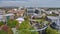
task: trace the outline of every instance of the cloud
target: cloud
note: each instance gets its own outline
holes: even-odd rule
[[[0,7],[7,6],[20,6],[18,7],[22,6],[26,6],[27,8],[27,6],[36,7],[60,7],[60,0],[8,0],[10,1],[4,0],[0,0]]]
[[[0,0],[1,1],[29,1],[27,0]]]
[[[0,7],[9,6],[18,6],[18,7],[22,6],[26,6],[27,7],[28,6],[32,6],[33,4],[29,1],[0,1]]]
[[[1,1],[0,4],[0,6],[23,6],[28,3],[24,1]]]

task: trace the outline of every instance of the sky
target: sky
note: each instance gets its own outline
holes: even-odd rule
[[[21,7],[19,6],[31,7],[60,7],[60,0],[0,0],[0,7],[9,6],[18,6]]]

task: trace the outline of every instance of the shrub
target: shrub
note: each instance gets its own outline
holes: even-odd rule
[[[12,28],[16,26],[18,23],[18,21],[17,20],[13,20],[13,21],[8,20],[7,25]]]
[[[50,27],[49,26],[46,30],[46,34],[58,34],[58,31],[54,29],[53,29]]]
[[[8,34],[6,31],[2,30],[0,30],[0,34]]]
[[[7,31],[8,31],[8,27],[9,28],[7,25],[3,25],[1,26],[2,30]]]
[[[29,21],[23,21],[20,25],[18,29],[20,30],[23,29],[28,29],[32,26],[30,26]]]
[[[10,29],[7,25],[3,25],[1,26],[2,30],[0,31],[4,31],[3,34],[5,32],[9,34],[13,34],[12,29],[11,31],[11,27]]]
[[[38,32],[34,31],[35,32],[31,31],[30,31],[26,29],[24,30],[22,30],[18,31],[18,34],[38,34]]]
[[[12,32],[11,28],[8,29],[8,34],[13,34],[13,30]]]
[[[4,24],[1,20],[0,22],[0,26]]]
[[[25,20],[25,21],[21,23],[19,29],[18,30],[18,34],[38,34],[38,32],[32,32],[29,30],[35,30],[34,27],[33,29],[29,23],[29,20]]]

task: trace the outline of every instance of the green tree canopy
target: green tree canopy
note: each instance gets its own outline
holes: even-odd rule
[[[0,30],[0,34],[7,34],[9,33],[3,30]]]
[[[25,20],[25,21],[21,23],[19,29],[18,30],[18,34],[38,34],[38,32],[32,32],[29,30],[36,30],[30,25],[29,20]]]
[[[39,33],[35,31],[33,32],[34,31],[29,31],[28,29],[24,30],[21,30],[17,33],[20,34],[37,34]]]
[[[49,26],[46,30],[46,34],[58,34],[58,31],[54,29],[53,29],[50,27]]]
[[[13,20],[13,21],[8,20],[7,23],[8,26],[11,27],[15,27],[18,23],[18,21],[17,20]]]

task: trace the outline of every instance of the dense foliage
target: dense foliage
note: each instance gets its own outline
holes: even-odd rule
[[[13,34],[13,32],[11,28],[8,28],[8,34]]]
[[[11,27],[15,27],[18,23],[18,21],[16,20],[11,20],[13,21],[8,20],[7,23],[8,26]]]
[[[0,30],[0,34],[8,34],[6,31],[2,30]]]
[[[46,34],[58,34],[58,31],[54,29],[53,29],[50,27],[49,26],[46,30]]]
[[[34,31],[30,31],[27,29],[23,30],[21,30],[17,33],[20,34],[38,34],[38,32]]]
[[[4,24],[1,20],[0,22],[0,26],[2,26]]]
[[[19,28],[18,31],[19,34],[38,34],[38,32],[32,32],[29,30],[36,30],[30,25],[29,20],[25,20],[25,21],[21,23]]]
[[[21,23],[19,29],[18,27],[19,30],[26,29],[32,29],[34,28],[30,25],[29,20],[26,20]]]
[[[1,28],[1,32],[4,31],[3,33],[6,32],[9,34],[13,34],[12,29],[11,31],[11,27],[10,29],[7,25],[2,25]]]

